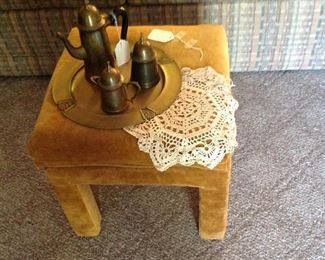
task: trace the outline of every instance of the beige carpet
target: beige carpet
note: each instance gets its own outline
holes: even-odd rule
[[[237,116],[239,146],[234,155],[232,183],[231,187],[228,230],[224,241],[201,241],[197,231],[197,203],[198,195],[195,189],[185,188],[137,187],[94,187],[94,192],[99,203],[103,218],[101,235],[95,238],[79,238],[74,235],[63,215],[43,174],[36,171],[25,152],[25,145],[37,115],[49,78],[0,78],[0,259],[68,259],[228,259],[324,259],[324,211],[325,201],[324,186],[325,162],[324,153],[325,75],[325,71],[306,71],[302,72],[239,73],[231,75],[237,86],[232,90],[240,105]]]

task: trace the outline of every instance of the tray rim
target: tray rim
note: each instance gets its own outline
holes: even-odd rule
[[[151,119],[168,109],[176,99],[180,91],[181,85],[181,71],[175,61],[167,56],[161,49],[155,48],[157,55],[157,62],[163,74],[164,80],[164,84],[160,93],[152,102],[145,107],[136,109],[132,112],[128,113],[123,113],[114,115],[93,113],[82,107],[73,96],[72,89],[73,81],[78,72],[83,68],[83,61],[72,58],[67,62],[58,67],[53,79],[52,95],[54,102],[62,113],[65,116],[76,123],[90,128],[105,129],[120,129],[129,126],[139,124]],[[170,91],[172,87],[173,91]]]

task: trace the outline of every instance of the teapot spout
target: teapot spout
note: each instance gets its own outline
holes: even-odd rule
[[[85,59],[87,55],[85,50],[82,46],[78,47],[74,47],[69,41],[66,37],[65,37],[59,32],[57,32],[57,36],[60,40],[61,39],[69,53],[70,53],[70,55],[77,59],[81,59],[81,60]]]

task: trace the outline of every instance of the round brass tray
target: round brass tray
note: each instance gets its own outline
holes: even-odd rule
[[[73,59],[62,66],[57,68],[58,70],[53,79],[53,86],[52,93],[54,101],[65,116],[71,120],[81,125],[93,128],[106,129],[117,129],[132,125],[138,124],[150,119],[166,110],[175,100],[180,90],[181,84],[181,72],[174,60],[168,58],[162,50],[156,48],[157,57],[157,61],[161,78],[159,83],[154,87],[150,89],[141,91],[129,105],[127,110],[120,114],[110,115],[102,111],[101,106],[101,100],[99,88],[91,84],[85,79],[84,72],[83,61]],[[130,80],[130,75],[131,61],[119,68],[126,82]],[[128,96],[131,96],[136,90],[132,88],[128,88]]]

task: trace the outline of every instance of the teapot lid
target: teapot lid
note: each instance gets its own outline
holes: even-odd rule
[[[105,25],[106,22],[104,18],[99,12],[99,11],[95,5],[90,4],[88,0],[84,0],[84,4],[80,9],[78,13],[78,27],[80,30],[87,31],[94,31]]]
[[[142,63],[146,63],[152,61],[154,58],[155,60],[155,52],[151,45],[149,41],[145,40],[142,33],[141,32],[141,36],[139,40],[134,46],[133,52],[132,55],[132,60],[136,62]]]
[[[102,71],[100,79],[101,83],[101,88],[102,88],[109,91],[113,91],[119,88],[122,84],[123,79],[119,71],[108,64],[106,69],[105,69]]]

